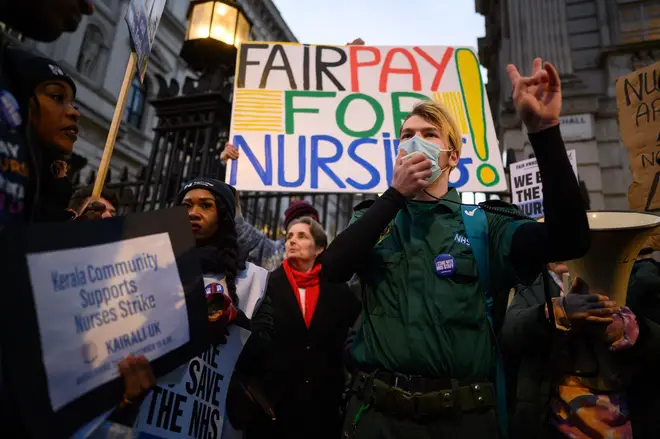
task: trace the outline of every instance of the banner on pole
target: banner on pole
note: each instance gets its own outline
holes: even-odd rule
[[[166,0],[131,0],[125,17],[129,30],[133,44],[133,48],[137,56],[137,70],[141,81],[143,81],[147,66],[148,61],[155,38],[156,32],[165,6]]]
[[[536,158],[532,158],[514,163],[510,165],[510,172],[512,203],[518,206],[524,215],[534,218],[540,218],[544,216],[543,203],[543,187],[539,170]],[[567,154],[576,177],[578,177],[576,154],[576,150],[569,150]]]
[[[231,141],[241,151],[241,159],[232,162],[226,180],[238,189],[258,191],[380,193],[389,187],[399,143],[399,132],[405,118],[415,104],[423,100],[432,100],[443,104],[454,117],[462,135],[461,161],[450,176],[450,184],[462,191],[493,192],[507,190],[497,139],[476,53],[472,48],[442,46],[420,47],[317,46],[293,44],[243,43],[239,50],[232,114]]]

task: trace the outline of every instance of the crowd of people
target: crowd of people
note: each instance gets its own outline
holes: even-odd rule
[[[560,77],[551,63],[535,59],[530,76],[522,76],[514,65],[506,68],[513,87],[513,103],[530,139],[543,181],[545,221],[534,222],[503,201],[489,201],[478,206],[465,206],[448,180],[461,155],[461,134],[449,111],[435,102],[421,102],[404,120],[390,188],[379,197],[356,206],[351,224],[330,243],[315,207],[302,199],[290,204],[283,219],[285,239],[271,240],[242,217],[239,193],[226,183],[201,176],[184,184],[173,203],[187,208],[205,285],[209,341],[214,347],[225,344],[232,324],[252,332],[232,373],[221,437],[318,439],[450,438],[660,438],[660,422],[654,412],[660,405],[654,375],[660,363],[660,265],[645,248],[634,267],[626,303],[615,303],[605,291],[594,291],[578,278],[569,287],[562,281],[567,261],[585,255],[591,240],[583,200],[558,127],[562,106]],[[107,189],[95,200],[90,187],[75,192],[67,175],[67,160],[76,143],[80,110],[75,106],[76,84],[56,62],[2,42],[0,58],[0,147],[0,228],[19,223],[101,220],[118,215],[118,196]],[[51,41],[76,28],[83,14],[92,14],[91,2],[84,0],[27,0],[20,2],[0,1],[0,20],[34,40]],[[118,366],[126,388],[122,399],[93,437],[102,437],[115,425],[132,426],[143,400],[158,383],[147,358],[128,356]],[[14,408],[4,372],[0,378],[0,438],[29,438],[25,425],[36,422]],[[220,160],[240,160],[239,149],[228,143]]]

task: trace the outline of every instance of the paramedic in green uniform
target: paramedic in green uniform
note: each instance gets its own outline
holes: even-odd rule
[[[502,320],[510,287],[517,283],[533,281],[547,262],[581,257],[589,247],[589,228],[580,192],[560,134],[561,89],[558,74],[551,64],[535,59],[531,77],[521,77],[514,65],[507,68],[514,89],[513,100],[519,117],[526,126],[543,182],[545,223],[525,219],[514,206],[499,201],[487,202],[481,206],[488,253],[481,259],[489,262],[488,285],[481,285],[477,259],[463,217],[476,215],[477,206],[461,206],[458,191],[448,187],[449,173],[458,165],[462,143],[460,133],[449,112],[433,102],[420,103],[404,122],[400,134],[400,147],[390,188],[370,205],[357,205],[353,223],[335,239],[322,258],[323,270],[337,281],[348,281],[356,271],[362,283],[363,307],[362,320],[350,350],[351,368],[356,371],[345,418],[344,438],[372,439],[379,438],[497,438],[506,436],[503,411],[498,409],[495,378],[499,355],[486,308],[486,290],[492,293],[495,332]]]

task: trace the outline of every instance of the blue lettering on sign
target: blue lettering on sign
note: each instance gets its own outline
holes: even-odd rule
[[[147,21],[148,17],[142,1],[132,0],[129,5],[125,18],[129,29],[129,32],[137,58],[137,67],[142,80],[151,48],[151,42],[149,38]]]
[[[341,158],[343,151],[343,146],[339,140],[329,135],[312,135],[311,140],[311,189],[318,189],[319,171],[323,170],[330,179],[340,188],[344,189],[346,186],[330,168],[328,164],[337,162]],[[319,157],[319,142],[323,141],[331,143],[336,147],[336,153],[330,157]]]
[[[131,332],[122,334],[109,340],[105,341],[105,344],[108,354],[113,354],[141,343],[151,338],[161,334],[160,323],[158,322],[152,322]]]
[[[262,181],[264,185],[268,186],[272,185],[272,163],[271,140],[271,135],[266,135],[264,141],[265,169],[258,160],[252,150],[243,136],[239,135],[234,135],[233,143],[239,150],[243,150],[245,155],[250,162]],[[230,185],[236,185],[237,169],[237,161],[233,159],[230,177]],[[283,144],[278,147],[283,148]]]
[[[469,240],[464,236],[460,235],[461,234],[456,233],[454,239],[455,242],[465,245],[470,246]]]
[[[365,144],[377,145],[377,139],[366,138],[354,140],[349,146],[348,151],[348,155],[357,163],[363,166],[370,174],[371,178],[368,182],[363,184],[358,182],[351,178],[347,178],[347,183],[355,188],[366,191],[375,187],[380,183],[380,175],[377,169],[371,164],[356,153],[358,146]]]
[[[395,138],[393,142],[390,138],[390,133],[386,132],[382,134],[384,147],[386,158],[386,178],[389,186],[391,183],[393,175],[394,166],[398,152],[400,141],[398,138]]]
[[[233,143],[250,164],[264,186],[274,186],[295,189],[303,186],[308,180],[311,189],[318,189],[322,172],[339,190],[348,188],[363,192],[374,189],[385,179],[389,187],[391,183],[400,141],[384,131],[381,138],[361,138],[353,140],[346,148],[338,138],[325,134],[319,134],[308,136],[298,136],[297,175],[287,175],[287,169],[296,169],[287,160],[292,160],[293,156],[287,153],[286,135],[282,134],[265,134],[262,142],[250,145],[244,136],[237,134],[233,136]],[[351,163],[357,165],[366,171],[369,179],[365,181],[358,181],[350,176],[343,181],[335,171],[339,169],[338,164],[348,156]],[[468,168],[473,162],[472,158],[461,158],[451,176],[454,180],[450,185],[458,189],[468,183],[470,177]],[[359,153],[375,149],[384,153],[384,176],[376,164]],[[228,183],[233,186],[237,184],[238,161],[232,160]],[[277,168],[276,182],[274,182],[274,167]],[[274,162],[274,147],[276,147],[276,162]],[[321,151],[331,155],[322,156]]]
[[[284,142],[285,138],[283,134],[279,134],[278,137],[278,184],[283,187],[292,188],[300,187],[304,181],[306,176],[306,140],[305,136],[300,136],[298,144],[298,179],[291,182],[286,181],[285,174],[285,153]]]
[[[463,186],[468,183],[469,177],[469,172],[466,165],[470,165],[473,162],[471,158],[460,158],[456,168],[454,170],[450,176],[454,177],[458,171],[458,180],[451,183],[451,186],[457,189],[461,188]]]

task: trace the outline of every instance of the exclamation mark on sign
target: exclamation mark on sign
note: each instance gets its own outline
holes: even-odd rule
[[[472,50],[462,48],[455,51],[455,61],[470,132],[477,158],[483,162],[477,168],[476,174],[479,181],[485,186],[492,186],[498,183],[500,178],[495,167],[487,163],[489,156],[489,151],[487,135],[486,114],[484,94],[485,90],[481,75],[479,60]]]

